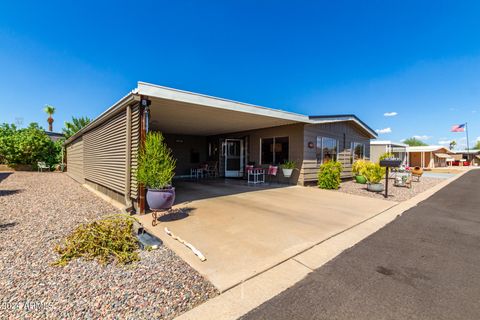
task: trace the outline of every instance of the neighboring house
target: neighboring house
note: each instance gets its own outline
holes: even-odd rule
[[[318,116],[309,116],[168,88],[147,83],[139,82],[136,89],[124,97],[97,118],[66,141],[68,174],[81,183],[85,183],[117,200],[127,204],[133,201],[143,211],[143,191],[138,188],[135,174],[138,150],[148,130],[162,132],[177,161],[176,176],[189,175],[190,168],[196,168],[207,162],[217,164],[219,177],[243,177],[247,163],[263,167],[280,164],[288,160],[295,161],[297,168],[290,179],[283,177],[280,169],[277,181],[303,185],[317,181],[318,169],[321,163],[333,159],[343,163],[345,177],[351,177],[351,163],[358,158],[369,157],[370,139],[376,138],[376,133],[354,115]]]
[[[409,155],[408,157],[409,159],[408,165],[414,167],[419,166],[417,167],[427,168],[444,167],[448,166],[450,162],[457,160],[455,156],[454,152],[445,147],[441,146],[410,146],[406,148]]]
[[[57,141],[62,138],[64,138],[64,134],[63,133],[59,133],[55,132],[45,131],[45,132],[53,142]]]
[[[471,162],[475,165],[480,165],[480,150],[476,149],[472,149],[468,150],[457,150],[453,151],[458,157],[458,159],[455,159],[460,161],[462,160]]]
[[[402,163],[406,165],[408,161],[408,156],[407,149],[408,145],[402,143],[398,143],[390,141],[384,141],[374,140],[370,142],[370,160],[373,162],[379,162],[381,156],[386,153],[393,153],[394,157],[402,160]]]

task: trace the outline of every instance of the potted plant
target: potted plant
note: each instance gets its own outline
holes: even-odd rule
[[[292,173],[295,168],[296,165],[294,161],[285,161],[281,166],[284,177],[289,178],[291,177]]]
[[[367,185],[367,190],[374,192],[380,192],[384,190],[384,185],[380,182],[384,176],[385,174],[385,169],[381,167],[378,163],[367,163],[364,169],[363,174],[368,182]]]
[[[368,162],[364,160],[361,159],[354,162],[352,167],[352,171],[354,175],[355,179],[357,183],[364,184],[368,182],[363,174],[363,172]]]
[[[137,178],[138,182],[147,188],[146,200],[151,210],[157,210],[167,209],[171,208],[175,199],[175,188],[171,185],[174,174],[174,170],[176,165],[176,161],[173,157],[171,151],[167,146],[161,133],[148,133],[144,145],[139,152],[138,159]]]

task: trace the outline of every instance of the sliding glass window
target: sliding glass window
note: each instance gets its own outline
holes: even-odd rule
[[[362,159],[364,159],[365,155],[365,144],[356,142],[352,142],[351,144],[352,154],[352,163],[357,160]]]
[[[338,147],[338,140],[333,138],[327,137],[317,137],[317,147],[316,149],[317,163],[325,163],[329,161],[336,161],[337,159]]]
[[[261,138],[261,164],[265,164],[278,165],[283,163],[289,159],[289,137],[276,137],[272,138]]]

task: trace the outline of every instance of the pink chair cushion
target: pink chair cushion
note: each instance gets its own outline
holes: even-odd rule
[[[275,176],[277,175],[278,170],[278,166],[274,166],[270,165],[268,169],[268,175]]]

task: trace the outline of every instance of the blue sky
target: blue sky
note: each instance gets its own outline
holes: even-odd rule
[[[95,117],[133,88],[139,80],[191,91],[312,115],[354,113],[373,128],[385,131],[378,139],[399,140],[416,135],[432,145],[454,139],[461,145],[465,145],[463,133],[449,133],[451,125],[468,121],[471,145],[480,134],[480,1],[343,1],[111,1],[55,1],[43,2],[3,1],[0,8],[0,122],[22,121],[24,125],[34,120],[47,127],[43,106],[48,103],[57,107],[54,129],[60,130],[64,121],[74,116]],[[398,113],[388,117],[384,113]]]

